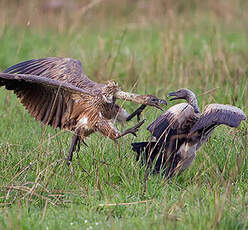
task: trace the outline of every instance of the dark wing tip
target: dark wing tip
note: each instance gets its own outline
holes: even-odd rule
[[[82,66],[80,61],[75,59],[70,58],[58,57],[45,57],[47,58],[33,59],[29,60],[15,64],[15,65],[11,66],[4,71],[4,73],[13,73],[24,74],[41,75],[46,72],[46,70],[50,69],[54,69],[59,72],[63,69],[67,68],[67,70],[70,69],[79,70],[77,71],[82,71]]]
[[[201,129],[205,129],[213,125],[219,125],[223,124],[228,126],[231,127],[235,127],[235,128],[239,126],[242,120],[246,120],[247,118],[243,111],[237,107],[231,105],[215,104],[211,104],[207,106],[206,107],[203,114],[202,114],[200,118],[195,124],[190,131],[191,134]]]
[[[166,116],[163,116],[166,114],[163,114],[161,115],[148,126],[147,129],[152,135],[153,136],[157,138],[158,138],[164,133],[166,129],[169,125],[169,122]]]
[[[80,88],[77,87],[69,83],[59,81],[59,80],[52,79],[33,75],[20,74],[0,73],[0,84],[1,86],[5,85],[6,86],[15,84],[15,87],[20,87],[17,85],[21,83],[21,82],[29,84],[36,84],[45,87],[51,88],[62,89],[69,92],[79,94],[85,94],[91,96],[95,96],[93,93],[87,90]],[[15,90],[11,88],[10,88],[9,90]]]

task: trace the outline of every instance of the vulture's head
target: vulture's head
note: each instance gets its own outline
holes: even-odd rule
[[[180,89],[174,92],[169,93],[167,96],[168,97],[173,97],[169,99],[170,101],[179,99],[183,99],[187,100],[192,97],[195,97],[195,94],[190,90],[185,88],[181,88],[183,89]]]
[[[140,97],[143,97],[143,99],[146,105],[153,106],[161,110],[163,110],[161,106],[161,105],[165,105],[166,107],[167,103],[166,100],[157,98],[156,96],[150,95],[144,95]]]
[[[172,97],[169,100],[171,101],[181,99],[185,99],[188,103],[194,107],[196,113],[200,113],[200,111],[198,107],[197,100],[195,94],[190,90],[185,88],[181,88],[183,89],[180,89],[174,92],[169,93],[167,96],[168,97]]]

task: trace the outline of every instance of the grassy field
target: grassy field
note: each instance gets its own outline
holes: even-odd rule
[[[134,141],[141,141],[150,137],[145,127],[162,112],[152,108],[147,108],[142,115],[147,121],[136,137],[127,136],[115,143],[95,133],[87,139],[88,148],[82,147],[78,155],[74,157],[72,166],[68,167],[65,162],[72,135],[68,132],[45,127],[34,121],[12,93],[1,88],[0,93],[0,229],[156,229],[248,229],[248,123],[244,121],[238,129],[231,129],[224,126],[218,127],[209,142],[200,150],[194,163],[186,172],[167,183],[160,175],[145,176],[145,169],[136,162],[130,144]],[[183,87],[191,88],[196,94],[201,108],[210,103],[223,103],[238,106],[248,115],[248,28],[247,2],[242,0],[236,1],[167,1],[157,0],[150,6],[147,1],[140,0],[136,2],[126,0],[118,4],[113,1],[90,1],[86,4],[60,10],[45,10],[35,1],[27,1],[24,6],[21,1],[1,1],[0,6],[0,71],[20,61],[49,56],[65,56],[81,60],[86,74],[96,81],[105,82],[110,79],[117,81],[122,89],[142,94],[147,93],[165,98],[168,92]],[[130,112],[139,106],[125,101],[123,106]],[[117,126],[121,131],[125,127]],[[127,127],[134,125],[134,120]]]

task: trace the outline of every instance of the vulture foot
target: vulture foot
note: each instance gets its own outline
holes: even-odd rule
[[[144,120],[138,123],[138,124],[133,127],[126,130],[124,132],[118,136],[118,138],[122,137],[130,133],[134,135],[135,136],[137,136],[136,133],[138,131],[139,127],[141,127],[144,123],[145,121]]]
[[[126,121],[130,121],[133,117],[137,116],[138,123],[140,120],[140,115],[145,108],[147,106],[143,104],[144,105],[142,105],[131,114],[127,117]]]
[[[81,140],[80,136],[76,133],[75,133],[72,139],[72,140],[69,152],[67,159],[67,164],[68,166],[72,163],[73,153],[75,150],[77,144],[77,152],[79,152],[80,148],[80,144]],[[88,147],[88,145],[84,142],[86,141],[82,140],[83,143]]]

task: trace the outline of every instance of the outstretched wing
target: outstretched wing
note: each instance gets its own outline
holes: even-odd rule
[[[81,96],[90,97],[94,95],[83,89],[78,88],[70,84],[47,78],[31,75],[0,73],[0,87],[4,85],[7,90],[13,90],[16,95],[17,95],[21,102],[33,117],[37,120],[41,121],[43,124],[50,125],[54,128],[64,128],[71,129],[72,125],[70,122],[70,117],[74,102],[74,96]]]
[[[190,105],[187,103],[181,103],[173,106],[164,113],[158,117],[155,121],[148,126],[147,130],[158,140],[162,138],[169,134],[175,133],[182,133],[184,129],[189,128],[185,126],[188,122],[186,121],[190,121],[195,118],[194,108]]]
[[[236,107],[231,105],[215,104],[210,104],[205,107],[203,112],[200,118],[194,125],[190,131],[191,134],[197,131],[202,130],[207,130],[218,125],[224,124],[229,126],[232,127],[238,127],[240,124],[242,120],[247,120],[246,116],[242,110]]]
[[[4,71],[5,73],[20,74],[29,74],[60,81],[60,82],[69,83],[79,88],[82,88],[88,90],[90,89],[93,93],[98,90],[104,85],[96,83],[88,78],[85,74],[82,68],[81,62],[77,60],[69,58],[53,57],[46,57],[48,58],[34,59],[19,63],[10,67]]]

